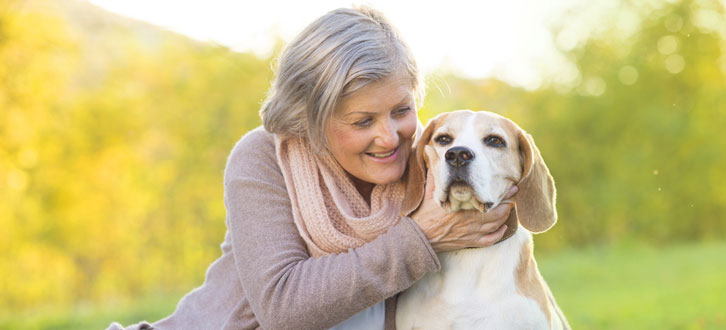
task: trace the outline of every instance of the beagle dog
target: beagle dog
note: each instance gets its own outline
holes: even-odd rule
[[[475,209],[484,212],[502,203],[515,203],[506,223],[508,227],[503,240],[489,247],[465,249],[438,254],[442,269],[435,273],[429,273],[397,297],[396,329],[569,329],[569,325],[540,274],[534,259],[532,234],[546,231],[554,225],[557,217],[555,205],[556,192],[553,180],[531,136],[512,121],[495,113],[460,110],[439,115],[430,121],[416,143],[406,176],[406,196],[402,208],[402,214],[407,215],[416,210],[423,199],[426,170],[431,171],[435,186],[434,197],[440,206],[450,212],[460,210]],[[516,184],[520,190],[511,200],[502,200],[509,189]]]

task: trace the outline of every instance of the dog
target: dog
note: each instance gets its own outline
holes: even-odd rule
[[[430,121],[417,141],[406,175],[406,193],[401,214],[408,215],[417,209],[424,197],[424,182],[429,170],[435,185],[433,197],[440,206],[450,212],[473,209],[485,212],[502,203],[514,203],[503,240],[489,247],[438,253],[442,271],[428,274],[397,297],[396,328],[400,330],[409,329],[571,329],[537,267],[533,254],[532,233],[541,233],[552,227],[557,219],[555,203],[556,193],[554,182],[531,136],[512,121],[493,112],[461,110],[439,115]],[[519,190],[512,200],[503,200],[506,194],[515,183]]]

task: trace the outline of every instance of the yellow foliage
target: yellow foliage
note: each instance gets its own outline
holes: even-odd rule
[[[0,309],[12,311],[84,301],[99,301],[149,293],[188,289],[202,282],[206,267],[218,256],[225,231],[222,176],[228,153],[242,134],[259,125],[258,110],[271,80],[270,60],[233,52],[226,48],[199,43],[145,24],[127,21],[76,1],[3,0],[0,7],[0,235]],[[641,21],[627,31],[611,29],[568,51],[582,79],[564,85],[552,84],[530,92],[493,80],[471,81],[442,73],[430,81],[429,95],[419,116],[424,121],[441,112],[461,108],[486,109],[507,115],[532,134],[558,184],[559,225],[537,239],[539,251],[628,239],[660,243],[676,240],[723,239],[726,232],[723,216],[726,212],[726,155],[726,107],[726,67],[725,20],[714,19],[715,8],[708,3],[657,3],[657,10],[648,10],[654,1],[645,7],[624,9]]]

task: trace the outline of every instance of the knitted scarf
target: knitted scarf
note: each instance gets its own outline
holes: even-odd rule
[[[330,254],[346,252],[348,249],[358,247],[376,238],[398,222],[400,209],[404,194],[404,187],[402,182],[375,186],[372,192],[370,206],[359,193],[350,178],[330,153],[315,153],[303,138],[287,138],[275,135],[277,160],[282,172],[291,202],[294,221],[312,256],[318,257]]]

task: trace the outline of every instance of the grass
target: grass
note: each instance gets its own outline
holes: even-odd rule
[[[661,248],[637,247],[622,247],[613,249],[597,248],[582,250],[573,250],[557,254],[537,256],[539,268],[555,295],[560,306],[574,329],[726,329],[726,242],[714,243],[702,243]]]
[[[574,329],[726,329],[726,242],[712,243],[698,243],[663,248],[633,247],[572,249],[551,254],[537,254],[539,267]],[[0,311],[0,329],[104,329],[113,321],[128,325],[143,320],[156,321],[170,314],[184,292],[173,294],[163,294],[127,303],[111,302],[93,305],[83,305],[51,310],[36,310],[19,313]]]
[[[119,302],[108,302],[93,305],[87,304],[79,304],[75,306],[50,309],[48,308],[18,313],[9,313],[5,311],[0,311],[0,329],[17,330],[44,329],[48,330],[77,329],[93,329],[98,330],[105,329],[114,321],[126,326],[145,320],[152,321],[157,321],[171,314],[174,310],[179,299],[183,296],[184,292],[176,294],[169,294],[153,295],[137,301]]]

